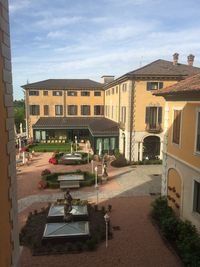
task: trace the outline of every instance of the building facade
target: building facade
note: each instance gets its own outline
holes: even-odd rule
[[[0,250],[0,266],[3,267],[17,266],[19,254],[18,222],[16,187],[15,153],[14,130],[13,101],[12,94],[12,85],[11,64],[10,41],[9,25],[8,6],[8,0],[0,0],[0,41],[1,45],[0,56],[0,70],[1,74],[0,79],[0,129],[1,127],[0,136],[1,143],[0,148],[0,164],[1,176],[0,199]]]
[[[200,232],[200,74],[196,75],[165,89],[155,94],[164,97],[166,101],[165,108],[165,136],[163,154],[163,164],[162,187],[162,194],[167,196],[169,205],[175,210],[176,214],[183,218],[191,221],[198,229]]]
[[[87,132],[82,128],[77,129],[68,127],[68,131],[65,131],[66,125],[57,130],[49,128],[47,130],[38,128],[37,122],[41,117],[52,118],[58,117],[69,118],[82,118],[86,117],[91,118],[101,117],[116,123],[119,129],[115,136],[110,136],[108,132],[109,137],[99,138],[94,145],[98,152],[99,143],[103,144],[103,150],[109,152],[119,147],[120,152],[130,161],[141,161],[145,159],[162,159],[164,119],[164,112],[165,100],[161,97],[156,97],[153,93],[199,72],[200,68],[193,67],[194,56],[190,55],[188,60],[188,64],[182,64],[178,63],[178,53],[173,54],[173,61],[157,60],[143,67],[125,74],[114,80],[114,76],[102,76],[102,83],[98,83],[90,80],[50,80],[29,84],[22,86],[25,90],[26,98],[26,105],[28,132],[28,136],[35,138],[33,140],[64,139],[72,141],[78,133],[79,140],[89,138]],[[95,140],[91,136],[90,140]],[[89,131],[89,124],[87,128]]]
[[[155,97],[153,93],[173,84],[189,76],[199,72],[200,68],[196,68],[192,66],[191,62],[186,65],[178,63],[178,54],[174,54],[172,62],[161,60],[155,61],[141,68],[128,73],[111,82],[104,86],[105,92],[105,117],[119,123],[120,130],[119,137],[119,146],[120,152],[124,154],[127,159],[131,161],[137,161],[145,159],[151,159],[158,158],[162,159],[164,120],[164,114],[165,100],[160,97]]]

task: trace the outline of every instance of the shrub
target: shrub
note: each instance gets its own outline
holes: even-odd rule
[[[111,165],[114,167],[124,167],[128,165],[128,163],[124,156],[121,156],[115,160],[111,162]]]
[[[95,250],[96,246],[97,243],[95,239],[89,239],[91,240],[87,240],[86,243],[88,250]]]
[[[118,151],[120,150],[116,148],[114,151],[114,155],[117,160],[119,158],[123,155]]]
[[[183,221],[176,217],[176,216],[172,209],[168,207],[166,198],[161,197],[156,199],[152,205],[153,209],[151,213],[152,217],[157,223],[166,239],[172,243],[182,260],[185,266],[191,267],[195,267],[200,266],[200,235],[197,230],[195,226],[188,221]]]
[[[41,176],[44,176],[52,173],[51,172],[49,169],[45,169],[41,172]]]
[[[47,182],[43,180],[40,180],[38,183],[38,188],[41,189],[45,189],[47,186]]]
[[[56,158],[53,158],[53,157],[49,159],[49,163],[54,164],[54,165],[58,163]]]

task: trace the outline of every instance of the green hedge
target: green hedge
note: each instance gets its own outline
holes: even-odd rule
[[[152,205],[153,209],[152,210],[151,215],[154,220],[159,227],[163,235],[172,245],[175,249],[185,265],[185,266],[190,267],[196,267],[200,266],[200,235],[197,230],[195,226],[190,223],[192,222],[187,221],[183,221],[177,217],[171,207],[168,206],[166,198],[160,197],[154,201]]]
[[[84,181],[80,181],[80,187],[89,186],[94,185],[95,183],[95,174],[93,174],[89,172],[82,172],[81,170],[77,170],[77,171],[60,173],[53,173],[46,175],[42,176],[42,180],[46,181],[47,183],[47,187],[50,188],[58,188],[59,186],[59,181],[57,180],[59,175],[72,174],[83,174],[84,176]]]
[[[152,160],[154,159],[150,160],[148,160],[138,161],[133,164],[138,165],[153,165],[162,164],[162,160],[156,159]]]
[[[45,144],[39,143],[31,145],[28,146],[29,150],[34,150],[36,152],[67,152],[69,153],[71,150],[71,143],[53,143],[55,144],[47,143]],[[75,150],[75,145],[73,145],[73,149]],[[79,145],[78,148],[79,150]]]

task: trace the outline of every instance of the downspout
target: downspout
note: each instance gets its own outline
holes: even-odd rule
[[[118,123],[120,123],[120,110],[121,100],[120,102],[121,98],[121,86],[119,83],[119,102],[118,100],[119,105],[118,116]]]
[[[130,163],[132,160],[132,140],[133,124],[133,112],[134,96],[135,82],[132,80],[130,95],[131,100],[130,105],[131,103],[130,108],[130,132],[129,130],[130,134],[130,144],[129,159]]]

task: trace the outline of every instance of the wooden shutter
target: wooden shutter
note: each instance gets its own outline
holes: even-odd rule
[[[147,89],[148,91],[151,90],[151,82],[147,82]]]
[[[162,122],[162,107],[158,107],[158,124],[161,124]]]
[[[148,124],[150,120],[150,107],[146,107],[146,114],[145,119],[145,123]]]
[[[159,89],[162,89],[163,87],[163,82],[159,82]]]
[[[180,134],[181,118],[181,110],[174,110],[174,114],[173,129],[173,142],[177,144],[179,144],[180,140]]]

